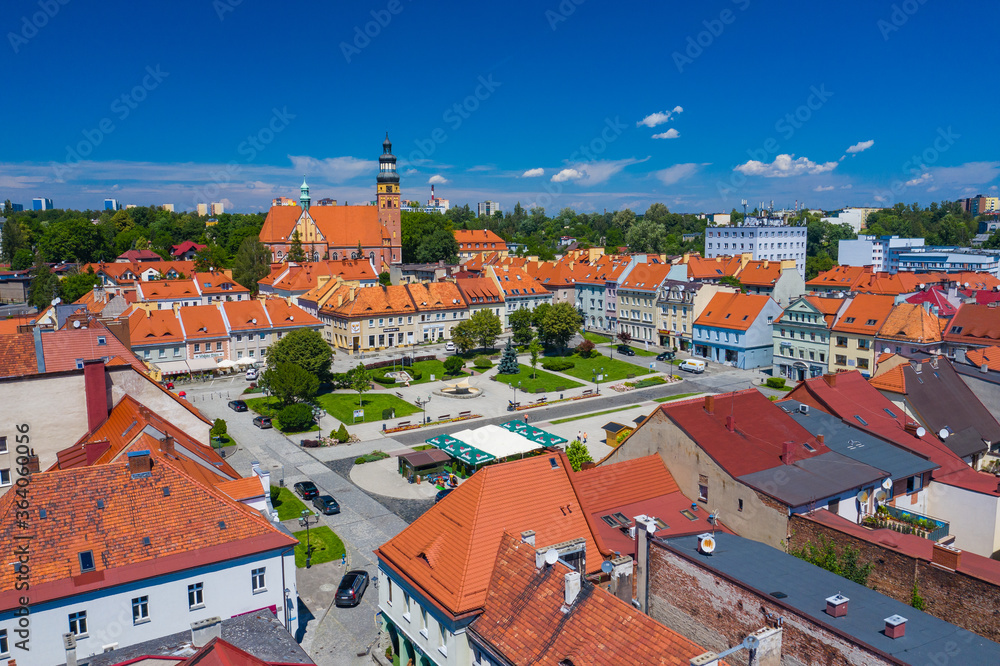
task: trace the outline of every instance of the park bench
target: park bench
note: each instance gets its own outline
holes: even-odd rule
[[[451,419],[450,414],[446,414],[438,417],[438,420],[441,421]]]
[[[404,399],[403,395],[399,392],[395,392],[396,397],[397,397],[402,400],[403,399]]]
[[[471,411],[464,411],[459,413],[459,418],[463,418],[470,417],[471,415]]]
[[[398,428],[402,428],[407,427],[411,425],[411,421],[401,421],[403,422],[399,422],[397,426]]]
[[[582,396],[588,396],[593,394],[593,390],[592,389],[588,389],[583,391]]]

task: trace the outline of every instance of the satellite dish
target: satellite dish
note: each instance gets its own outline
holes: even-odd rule
[[[920,283],[919,285],[919,289],[922,290],[924,290],[926,286],[924,283]]]
[[[918,427],[916,431],[916,434],[918,438],[920,438],[924,437],[926,433],[926,429],[922,427]]]
[[[967,288],[971,285],[970,284],[969,282],[965,282],[964,285],[965,288]]]
[[[883,350],[883,353],[891,353],[890,349],[887,347],[886,346]]]
[[[939,432],[938,434],[941,440],[946,440],[948,437],[950,433],[949,432],[946,428],[942,428]]]
[[[55,306],[62,302],[60,297],[56,297],[49,303],[53,306]]]
[[[81,325],[79,320],[75,320],[73,323],[73,327],[76,329],[80,328],[80,324]]]
[[[744,640],[742,644],[742,648],[749,650],[755,650],[759,648],[760,643],[760,639],[756,636],[748,635]]]
[[[874,496],[877,502],[884,502],[887,496],[885,491],[880,489],[876,492]]]
[[[558,561],[559,555],[557,549],[549,549],[545,554],[544,559],[547,565],[554,565]]]
[[[254,326],[257,322],[256,318],[252,318],[252,324],[254,324]]]
[[[892,487],[893,483],[891,478],[887,478],[883,480],[882,484],[882,488],[886,490],[890,490]]]
[[[714,550],[716,546],[716,543],[713,535],[707,533],[699,536],[699,551],[705,554],[711,554]]]
[[[654,534],[657,529],[656,523],[651,521],[647,523],[646,524],[646,530],[650,535]]]
[[[858,502],[862,504],[866,504],[869,498],[868,490],[862,490],[857,494],[856,498]]]
[[[614,565],[609,561],[604,561],[601,566],[601,571],[606,574],[610,574],[614,569]]]

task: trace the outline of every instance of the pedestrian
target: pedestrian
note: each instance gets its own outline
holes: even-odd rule
[[[527,414],[524,415],[524,420],[525,424],[528,424],[529,419]]]
[[[583,433],[583,438],[582,443],[585,444],[587,443],[588,437],[587,431]]]
[[[582,442],[584,441],[582,433],[582,431],[578,430],[577,436],[576,440]]]

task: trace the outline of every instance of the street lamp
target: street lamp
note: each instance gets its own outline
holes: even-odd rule
[[[314,524],[319,521],[319,515],[310,515],[309,510],[303,509],[299,518],[299,524],[306,527],[307,534],[306,555],[306,569],[311,568],[311,552],[310,533],[309,529],[311,524]]]
[[[428,422],[426,414],[426,406],[431,400],[431,395],[428,395],[424,401],[419,398],[415,398],[414,402],[423,409],[423,423],[425,424]]]
[[[513,393],[514,398],[513,401],[515,408],[517,404],[517,402],[516,395],[517,391],[521,386],[521,382],[519,381],[515,387],[512,383]]]
[[[600,395],[600,378],[602,378],[604,373],[603,366],[600,370],[600,374],[598,374],[598,370],[593,370],[593,379],[596,384],[597,388],[597,395]]]
[[[318,428],[319,436],[322,437],[322,430],[321,419],[325,411],[317,405],[313,404],[312,407],[312,412],[313,416]]]

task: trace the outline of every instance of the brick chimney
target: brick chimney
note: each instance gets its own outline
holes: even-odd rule
[[[841,594],[839,593],[826,599],[827,606],[826,607],[825,612],[833,617],[842,617],[847,615],[848,605],[849,599]]]
[[[957,570],[960,564],[962,551],[952,546],[941,545],[936,543],[933,544],[932,559],[933,564],[953,570]]]
[[[711,395],[705,397],[704,402],[704,408],[707,413],[712,414],[714,413],[714,405],[715,397]]]
[[[781,458],[784,465],[789,465],[793,463],[795,459],[795,444],[791,440],[783,442]]]
[[[824,434],[819,434],[815,437],[820,445],[824,445],[825,443],[825,438]]]
[[[84,362],[84,383],[88,422],[88,428],[91,432],[101,425],[108,418],[109,410],[108,389],[106,384],[105,369],[103,360],[93,360]]]
[[[150,451],[147,450],[129,452],[127,455],[129,471],[132,479],[143,478],[151,475],[152,460]]]
[[[890,638],[895,639],[903,637],[905,634],[905,630],[907,619],[897,614],[884,619],[885,625],[885,635]]]
[[[170,455],[174,455],[175,451],[175,440],[171,435],[167,434],[164,437],[161,444],[161,451],[165,454]]]
[[[581,574],[577,571],[571,571],[564,574],[564,602],[566,606],[571,606],[579,595],[581,588]]]
[[[735,419],[733,415],[728,415],[726,418],[726,429],[730,432],[735,432]]]
[[[825,382],[832,388],[836,388],[836,384],[837,382],[836,377],[836,373],[829,373],[822,375]]]

